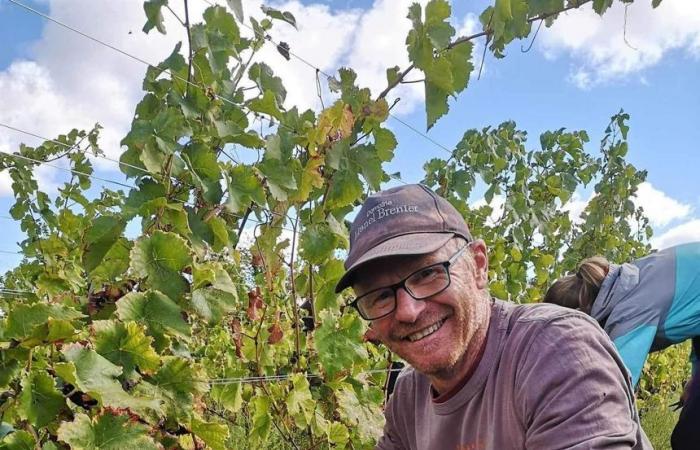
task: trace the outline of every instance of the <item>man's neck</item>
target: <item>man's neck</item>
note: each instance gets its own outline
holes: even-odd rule
[[[485,321],[485,325],[477,331],[469,343],[466,351],[459,362],[451,369],[442,373],[435,374],[427,376],[431,382],[432,388],[439,394],[443,394],[449,392],[460,384],[464,384],[465,379],[470,377],[477,368],[483,354],[483,350],[486,344],[487,335],[490,321],[490,309],[489,311],[489,320]]]

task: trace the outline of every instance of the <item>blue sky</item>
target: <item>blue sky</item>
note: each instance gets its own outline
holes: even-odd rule
[[[567,14],[553,29],[542,29],[529,53],[522,53],[520,41],[507,48],[507,58],[498,61],[487,55],[481,80],[474,76],[468,89],[452,104],[450,114],[429,132],[430,137],[451,149],[466,130],[513,120],[530,135],[530,148],[538,145],[540,131],[562,127],[588,130],[593,152],[610,116],[622,108],[631,115],[630,162],[649,172],[648,182],[638,199],[652,218],[659,247],[700,238],[700,181],[696,173],[700,167],[700,89],[700,3],[695,0],[664,0],[660,8],[652,12],[646,0],[639,0],[628,9],[627,43],[623,40],[624,10],[618,6],[602,20],[588,11]],[[140,94],[139,88],[145,67],[68,32],[8,2],[0,0],[0,121],[49,137],[73,127],[88,127],[98,121],[105,126],[103,143],[111,157],[118,157],[118,140],[125,132]],[[360,80],[377,91],[383,89],[385,67],[406,62],[404,40],[408,21],[404,18],[409,0],[319,0],[275,4],[295,13],[301,31],[279,25],[272,36],[290,43],[292,50],[329,72],[347,64],[358,70]],[[53,0],[27,3],[90,34],[154,62],[167,55],[178,38],[175,23],[168,21],[169,36],[142,35],[143,14],[140,1],[111,2],[100,0]],[[424,161],[446,153],[391,119],[389,123],[400,143],[389,169],[400,172],[406,182],[420,181]],[[273,67],[285,80],[291,103],[317,108],[313,71],[296,61],[285,62],[271,49],[262,56],[274,62]],[[425,118],[419,85],[406,85],[398,94],[402,99],[395,112],[404,120],[424,131]],[[483,1],[455,2],[454,26],[466,34],[476,30],[476,16],[488,3]],[[13,222],[1,219],[0,250],[14,250],[22,235]],[[20,141],[32,145],[39,141],[0,128],[0,150],[13,151]],[[7,183],[0,174],[0,216],[5,215],[12,202]],[[46,189],[54,189],[64,175],[48,169],[40,173]],[[104,178],[122,179],[114,164],[102,161],[97,169]],[[18,258],[0,253],[0,271],[13,265]],[[247,13],[258,11],[259,0],[243,1]],[[194,16],[206,5],[200,0],[191,0]],[[582,191],[576,199],[583,205],[589,194]]]

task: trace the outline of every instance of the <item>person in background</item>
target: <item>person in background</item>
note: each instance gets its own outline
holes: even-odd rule
[[[337,293],[351,286],[357,297],[350,303],[370,325],[366,338],[379,341],[412,366],[401,373],[385,408],[386,426],[377,446],[378,450],[419,449],[521,450],[526,449],[648,449],[652,448],[639,424],[631,381],[611,341],[591,318],[579,312],[544,304],[522,305],[491,299],[488,287],[488,257],[485,242],[473,238],[463,218],[449,202],[422,185],[408,185],[390,189],[368,197],[351,225],[349,253],[345,262],[346,271],[336,286]]]
[[[638,383],[647,354],[691,339],[694,351],[690,353],[693,366],[692,373],[681,398],[682,410],[671,440],[674,449],[700,449],[700,379],[697,356],[700,352],[700,241],[678,246],[655,252],[643,258],[620,265],[610,263],[605,258],[598,256],[583,260],[575,274],[566,276],[556,281],[545,294],[544,302],[555,304],[587,313],[594,318],[612,339],[631,374],[634,386]]]

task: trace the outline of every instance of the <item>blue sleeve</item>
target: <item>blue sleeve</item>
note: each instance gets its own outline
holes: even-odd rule
[[[635,328],[625,334],[614,339],[614,343],[621,357],[628,369],[632,378],[633,386],[636,386],[640,379],[642,370],[658,328],[654,325],[644,325]]]

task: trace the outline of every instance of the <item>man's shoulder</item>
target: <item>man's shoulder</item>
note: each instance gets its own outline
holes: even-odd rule
[[[539,303],[529,304],[518,304],[501,302],[504,310],[509,312],[506,325],[507,329],[508,341],[526,341],[532,344],[535,340],[560,339],[577,339],[584,335],[599,336],[604,334],[596,321],[589,316],[579,311],[550,304]]]
[[[549,325],[553,323],[568,322],[583,322],[597,327],[597,322],[589,316],[579,311],[551,304],[543,303],[518,304],[496,300],[501,304],[504,309],[510,309],[510,315],[509,325],[511,328],[515,326],[532,327],[540,327]]]

